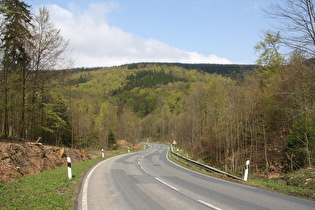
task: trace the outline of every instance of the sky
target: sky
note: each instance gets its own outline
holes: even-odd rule
[[[47,7],[50,12],[51,21],[55,23],[55,27],[61,30],[61,35],[68,40],[74,67],[97,67],[114,66],[131,63],[142,62],[165,62],[198,63],[239,64],[254,64],[258,57],[254,50],[254,45],[262,40],[263,32],[272,28],[273,20],[267,17],[261,9],[266,9],[273,3],[280,3],[282,0],[25,0],[31,7],[32,13],[37,14],[39,7]]]

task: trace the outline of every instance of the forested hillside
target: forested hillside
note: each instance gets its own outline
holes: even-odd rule
[[[252,71],[257,67],[259,66],[255,65],[251,65],[229,64],[199,64],[177,63],[157,63],[151,62],[153,63],[143,62],[145,63],[141,63],[127,64],[123,66],[125,66],[129,69],[134,69],[143,68],[147,65],[167,66],[167,67],[171,66],[175,66],[184,68],[188,70],[197,70],[201,72],[205,72],[213,74],[219,74],[225,76],[236,78],[240,77],[243,73],[248,71]],[[77,68],[73,70],[76,71],[91,71],[96,70],[102,68],[100,67],[87,68],[81,67],[83,68]]]
[[[314,138],[315,134],[314,125],[314,88],[315,76],[312,66],[300,62],[290,64],[286,66],[267,80],[258,70],[245,72],[241,81],[237,81],[230,78],[215,74],[202,73],[196,70],[189,70],[176,66],[148,64],[144,67],[136,68],[129,68],[125,66],[106,68],[90,71],[74,71],[68,70],[47,72],[42,76],[51,78],[44,87],[39,101],[42,106],[38,106],[33,121],[38,124],[28,124],[32,130],[26,138],[35,140],[41,135],[45,144],[64,145],[77,148],[85,147],[106,148],[113,145],[113,139],[122,139],[134,144],[142,139],[171,142],[175,139],[179,146],[190,152],[190,156],[211,165],[215,165],[225,170],[242,171],[245,160],[250,159],[253,167],[257,170],[278,171],[287,171],[305,167],[314,162]],[[13,124],[18,128],[20,124]],[[18,136],[15,132],[11,136]]]

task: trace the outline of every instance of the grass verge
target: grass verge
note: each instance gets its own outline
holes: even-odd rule
[[[51,209],[58,210],[58,209],[67,210],[74,209],[77,195],[83,177],[88,170],[96,164],[101,161],[114,156],[126,153],[128,148],[127,145],[123,145],[116,150],[112,150],[106,151],[106,155],[105,158],[98,158],[72,164],[72,172],[73,178],[68,180],[68,171],[67,166],[45,171],[34,175],[28,175],[7,183],[0,183],[0,210],[23,209]],[[132,150],[131,152],[139,151],[137,150]]]
[[[260,188],[277,192],[284,194],[303,198],[315,201],[315,189],[314,172],[308,170],[308,169],[304,169],[295,172],[286,174],[276,178],[269,178],[271,179],[261,177],[253,176],[247,181],[252,185],[256,186]]]
[[[25,176],[8,183],[0,183],[0,209],[55,209],[73,209],[77,192],[77,190],[84,174],[93,166],[105,158],[98,158],[73,164],[72,169],[73,178],[69,180],[67,174],[67,168],[66,166],[32,175]]]
[[[307,169],[294,172],[295,173],[289,173],[279,177],[270,179],[262,177],[256,176],[250,176],[248,182],[232,179],[223,175],[211,172],[189,163],[187,161],[174,157],[169,151],[169,159],[177,163],[178,164],[197,172],[205,174],[211,176],[227,180],[244,184],[271,191],[307,199],[315,201],[315,172],[307,170]],[[178,154],[184,156],[183,152]]]

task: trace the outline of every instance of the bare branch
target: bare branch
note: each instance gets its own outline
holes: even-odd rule
[[[277,4],[272,4],[269,9],[264,11],[269,17],[274,19],[279,20],[279,25],[275,28],[281,31],[282,35],[282,43],[283,43],[294,50],[298,50],[304,52],[312,57],[315,56],[315,21],[314,0],[285,0],[283,5]]]

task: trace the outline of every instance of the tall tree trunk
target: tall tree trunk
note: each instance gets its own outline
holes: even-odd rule
[[[309,146],[310,144],[309,139],[307,133],[307,132],[304,133],[305,139],[305,147],[307,156],[307,160],[308,166],[309,168],[312,164],[311,163],[311,154]]]
[[[4,69],[3,71],[4,75],[4,125],[3,130],[4,128],[4,138],[7,138],[9,133],[9,130],[8,115],[9,117],[8,112],[9,112],[8,107],[8,90],[9,92],[8,83],[8,74],[9,76],[8,70]]]
[[[265,160],[266,170],[267,178],[269,175],[269,167],[268,156],[267,151],[268,153],[267,142],[266,133],[265,129],[265,125],[263,125],[263,131],[264,147],[264,154]]]
[[[25,133],[25,115],[26,99],[26,71],[23,67],[22,72],[22,93],[21,110],[21,120],[20,125],[21,123],[20,133],[20,137],[24,139],[26,138]]]

